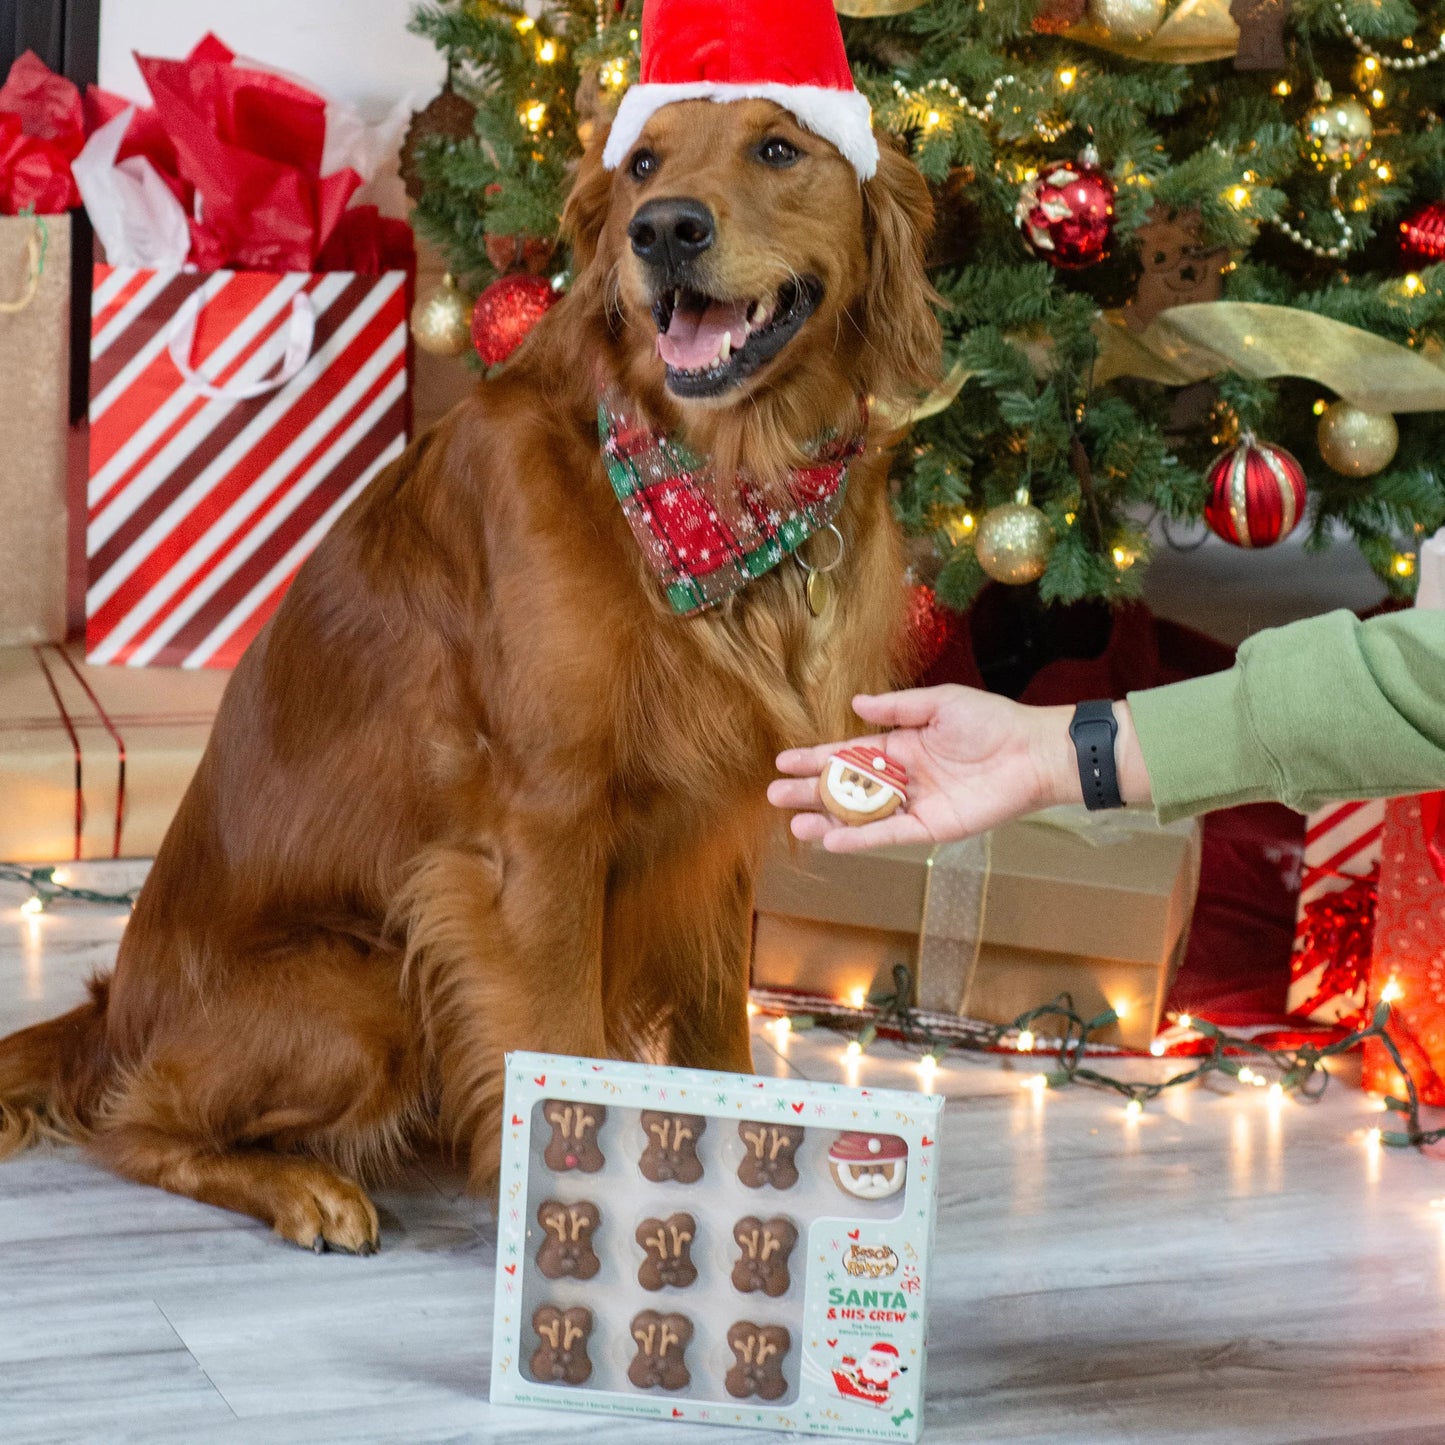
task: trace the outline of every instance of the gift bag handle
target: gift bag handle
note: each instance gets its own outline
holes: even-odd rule
[[[203,303],[202,293],[198,291],[190,297],[175,318],[169,341],[169,350],[172,361],[189,387],[210,399],[237,401],[252,400],[278,390],[295,380],[310,360],[315,339],[317,321],[314,304],[308,294],[299,291],[293,299],[285,355],[280,370],[269,378],[246,383],[215,384],[204,378],[190,363]]]
[[[12,315],[21,313],[31,305],[37,296],[44,269],[48,238],[48,232],[44,222],[39,217],[32,217],[33,227],[27,242],[27,263],[28,277],[22,295],[15,301],[0,302],[0,315]]]

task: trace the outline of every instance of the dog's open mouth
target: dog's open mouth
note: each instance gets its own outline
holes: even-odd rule
[[[653,315],[659,331],[658,348],[667,369],[668,387],[680,398],[714,397],[736,386],[778,355],[799,332],[822,300],[823,287],[814,277],[785,282],[774,303],[752,300],[720,300],[690,289],[671,290],[653,302]]]

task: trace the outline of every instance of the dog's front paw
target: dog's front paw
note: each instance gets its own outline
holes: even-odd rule
[[[286,1182],[276,1207],[274,1231],[283,1238],[316,1253],[337,1250],[359,1255],[372,1255],[379,1250],[379,1223],[375,1208],[360,1186],[317,1166]]]

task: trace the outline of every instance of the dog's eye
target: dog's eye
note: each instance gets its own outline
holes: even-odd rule
[[[765,164],[778,168],[785,168],[794,164],[800,156],[799,150],[789,141],[781,137],[770,137],[759,146],[757,155]]]
[[[655,175],[660,166],[660,162],[657,156],[652,151],[644,149],[638,151],[633,157],[630,163],[630,173],[636,180],[646,180]]]

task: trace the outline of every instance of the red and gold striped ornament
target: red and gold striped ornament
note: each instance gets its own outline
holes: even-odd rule
[[[1236,447],[1218,457],[1208,469],[1209,499],[1203,512],[1208,526],[1223,540],[1246,549],[1272,546],[1291,533],[1303,517],[1307,491],[1305,470],[1294,456],[1282,448],[1258,441],[1252,433],[1246,433]]]
[[[1413,266],[1433,265],[1445,260],[1445,201],[1432,201],[1420,207],[1400,222],[1401,244],[1401,257],[1405,264]]]

